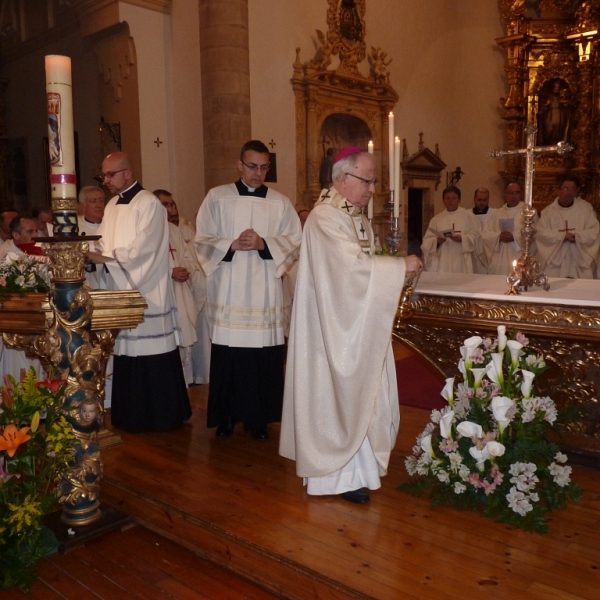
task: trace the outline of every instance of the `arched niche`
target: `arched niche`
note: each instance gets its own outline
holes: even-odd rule
[[[319,188],[329,187],[330,182],[330,174],[333,157],[342,147],[353,146],[367,148],[368,142],[373,138],[373,134],[365,121],[355,115],[340,113],[334,113],[324,119],[319,132],[319,142],[320,146],[319,153],[320,164],[319,175]]]
[[[365,77],[358,73],[332,71],[323,66],[314,66],[314,62],[301,63],[299,48],[297,54],[292,82],[295,95],[296,113],[296,154],[297,160],[296,205],[311,208],[321,192],[319,173],[324,152],[321,132],[335,124],[340,136],[356,140],[356,144],[366,149],[369,141],[373,141],[375,158],[377,159],[379,184],[375,196],[375,214],[384,212],[383,205],[389,198],[389,130],[388,115],[398,101],[398,95],[387,82]],[[353,133],[347,124],[359,124],[359,130]]]

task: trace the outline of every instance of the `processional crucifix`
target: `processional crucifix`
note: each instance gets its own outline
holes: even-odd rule
[[[526,148],[509,150],[495,149],[488,154],[498,160],[504,157],[513,155],[524,156],[526,160],[525,169],[525,182],[523,214],[523,227],[522,232],[524,243],[523,254],[513,266],[513,270],[506,280],[511,286],[509,294],[519,293],[518,289],[523,287],[526,292],[529,286],[536,284],[546,290],[550,288],[547,277],[540,269],[538,261],[529,253],[536,233],[533,223],[536,212],[532,205],[533,178],[534,178],[536,156],[551,153],[557,153],[563,155],[573,150],[573,146],[565,142],[560,142],[556,145],[536,147],[535,142],[537,127],[530,123],[525,129],[527,137]]]

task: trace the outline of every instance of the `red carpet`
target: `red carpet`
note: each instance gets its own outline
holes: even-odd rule
[[[399,400],[401,405],[427,409],[442,408],[447,404],[440,394],[444,386],[445,381],[441,374],[434,369],[426,360],[417,356],[410,356],[396,361],[396,368],[398,383]]]

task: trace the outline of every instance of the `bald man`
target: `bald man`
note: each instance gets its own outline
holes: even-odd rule
[[[102,165],[102,177],[106,186],[115,196],[108,202],[98,233],[102,237],[97,244],[104,255],[115,259],[108,263],[107,289],[112,290],[138,289],[149,306],[144,312],[144,321],[134,329],[120,331],[115,343],[111,419],[113,426],[132,432],[169,430],[176,427],[192,415],[178,349],[179,338],[176,311],[168,261],[169,239],[168,225],[163,206],[153,194],[143,189],[136,179],[133,165],[127,154],[116,151],[105,158]]]

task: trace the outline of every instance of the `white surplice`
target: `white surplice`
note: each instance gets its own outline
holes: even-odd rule
[[[480,222],[472,211],[459,207],[453,212],[445,210],[432,218],[423,239],[422,245],[424,269],[428,271],[442,272],[473,273],[474,253],[477,249],[481,228]],[[461,234],[462,242],[456,242],[449,238],[443,243],[438,246],[437,241],[438,233],[451,230]]]
[[[487,221],[481,235],[488,263],[488,274],[495,275],[508,275],[511,271],[513,261],[518,260],[523,252],[523,238],[521,232],[523,225],[522,211],[524,205],[521,201],[516,207],[503,206],[495,211]],[[514,242],[500,242],[499,237],[501,232],[500,219],[512,219]],[[536,247],[534,243],[529,250],[533,256],[536,251]],[[534,223],[537,222],[537,216],[534,216]]]
[[[93,265],[91,264],[86,266],[86,284],[92,289],[106,289],[105,272],[104,264]],[[78,223],[79,235],[96,236],[101,223],[93,223],[86,220],[84,216],[80,215],[77,218]],[[89,241],[89,251],[93,252],[97,251],[95,241]]]
[[[374,254],[373,233],[366,217],[333,190],[324,190],[306,222],[302,241],[292,315],[287,361],[284,403],[280,442],[280,454],[297,462],[296,469],[299,476],[307,479],[309,494],[336,494],[362,487],[374,489],[380,486],[379,477],[385,474],[398,431],[400,418],[395,368],[391,342],[391,332],[405,273],[405,261],[399,258]]]
[[[557,198],[541,212],[541,216],[537,226],[536,240],[539,260],[541,268],[547,276],[593,279],[597,278],[597,263],[600,246],[600,227],[595,211],[590,203],[578,197],[571,206],[567,208],[560,206]],[[571,233],[575,234],[575,244],[564,240],[566,228]]]
[[[153,194],[142,189],[128,204],[116,204],[120,196],[115,196],[108,202],[98,234],[103,237],[95,244],[102,252],[116,260],[106,263],[108,268],[107,287],[112,290],[125,290],[138,289],[149,307],[144,311],[144,321],[134,329],[122,330],[116,339],[114,354],[134,357],[157,355],[175,350],[180,340],[173,293],[168,262],[169,231],[164,208]]]
[[[266,197],[240,195],[234,183],[211,189],[202,203],[197,218],[195,243],[197,256],[207,277],[208,299],[208,313],[212,343],[232,347],[261,348],[284,344],[283,317],[283,299],[281,278],[294,259],[294,252],[300,242],[302,233],[299,219],[289,199],[276,191],[269,188]],[[252,228],[265,240],[273,260],[263,260],[256,251],[236,251],[230,263],[223,261],[235,239],[247,228]]]

